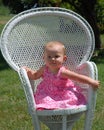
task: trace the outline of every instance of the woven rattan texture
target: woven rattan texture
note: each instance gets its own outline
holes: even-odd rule
[[[86,25],[81,24],[80,21],[76,20],[72,15],[62,14],[60,14],[56,13],[55,15],[50,13],[41,13],[41,16],[39,13],[38,15],[34,14],[25,16],[21,16],[24,18],[17,18],[17,20],[12,21],[6,29],[7,29],[6,35],[5,33],[3,37],[5,44],[6,44],[4,49],[5,49],[7,54],[9,55],[8,57],[11,63],[12,63],[18,68],[25,65],[29,66],[30,68],[34,68],[36,69],[42,65],[43,63],[42,57],[43,53],[43,48],[44,44],[50,41],[54,41],[55,40],[63,42],[65,45],[67,50],[66,50],[68,57],[66,64],[72,68],[72,69],[81,63],[89,59],[92,49],[92,42],[90,31],[86,29]]]

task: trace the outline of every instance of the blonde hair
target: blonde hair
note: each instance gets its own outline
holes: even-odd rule
[[[59,45],[58,46],[62,47],[64,54],[65,55],[66,54],[66,50],[64,44],[62,42],[58,41],[52,41],[47,43],[46,43],[44,47],[44,52],[46,49],[46,48],[55,46]]]

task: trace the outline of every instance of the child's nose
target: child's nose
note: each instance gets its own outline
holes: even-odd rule
[[[52,60],[55,60],[54,56],[53,58],[52,56]]]

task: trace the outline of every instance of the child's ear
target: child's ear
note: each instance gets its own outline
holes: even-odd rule
[[[65,62],[67,60],[67,56],[65,54],[64,59]]]

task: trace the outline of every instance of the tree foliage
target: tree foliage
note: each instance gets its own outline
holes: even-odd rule
[[[4,5],[9,7],[11,12],[12,13],[16,14],[28,9],[32,8],[33,7],[35,3],[34,0],[2,0]],[[37,0],[36,0],[36,2],[37,4]]]
[[[96,9],[97,17],[97,22],[101,33],[104,33],[104,0],[99,0],[96,5]]]
[[[75,10],[85,18],[89,23],[92,27],[95,35],[95,42],[96,48],[100,48],[101,45],[100,36],[99,28],[97,22],[97,17],[96,8],[97,0],[78,0],[72,1],[74,0],[69,0],[71,5],[74,6]]]

